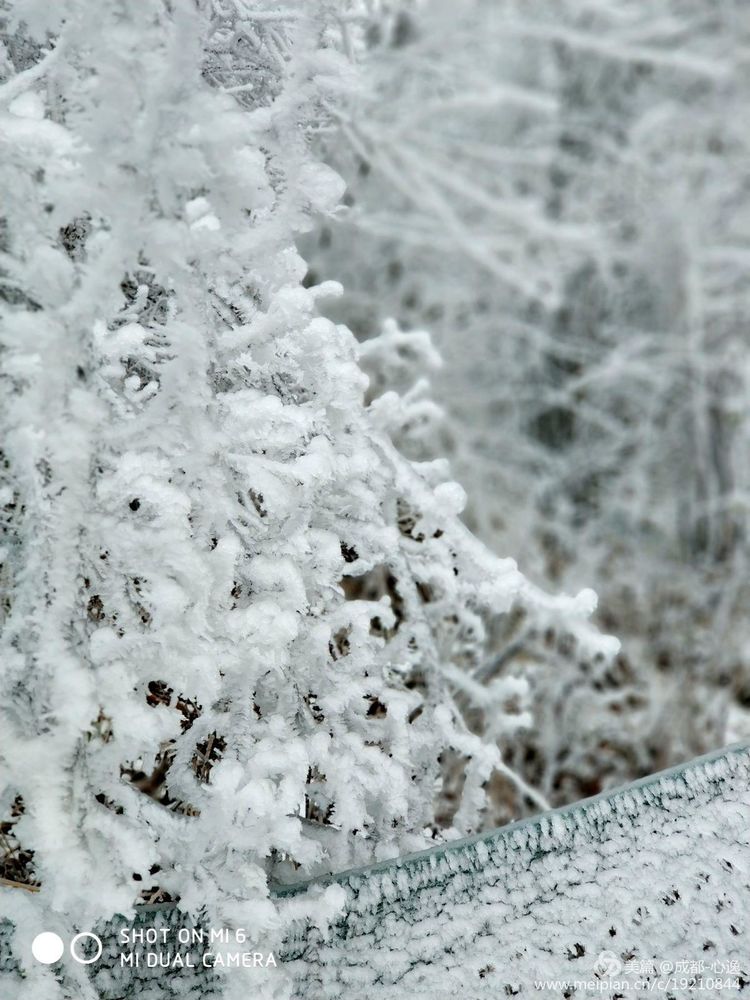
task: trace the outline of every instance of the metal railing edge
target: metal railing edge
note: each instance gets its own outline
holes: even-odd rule
[[[734,743],[610,789],[605,790],[592,796],[523,818],[514,822],[463,838],[440,843],[419,851],[366,865],[320,875],[289,884],[274,883],[269,887],[272,898],[285,899],[301,894],[312,888],[322,888],[373,875],[385,874],[428,860],[432,857],[461,852],[478,844],[508,839],[520,830],[535,828],[554,817],[566,817],[585,812],[600,802],[609,802],[639,790],[663,783],[671,778],[678,778],[691,771],[697,771],[711,764],[734,755],[750,754],[750,744]]]

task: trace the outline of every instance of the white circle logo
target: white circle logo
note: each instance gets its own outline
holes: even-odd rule
[[[35,959],[42,964],[49,965],[53,964],[59,961],[64,952],[64,943],[60,936],[53,932],[44,932],[37,935],[34,939],[31,946],[32,953]]]
[[[101,956],[103,949],[102,941],[96,934],[89,932],[82,932],[75,935],[70,944],[70,951],[71,955],[76,962],[87,965],[96,962]],[[97,944],[97,952],[90,958],[85,958],[76,953],[75,946],[79,941],[88,938],[94,940]]]
[[[594,971],[605,977],[610,978],[617,976],[622,971],[622,964],[618,957],[611,951],[604,950],[600,953],[594,967]]]

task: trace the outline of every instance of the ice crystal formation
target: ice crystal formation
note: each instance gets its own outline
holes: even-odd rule
[[[326,304],[327,314],[346,323],[364,343],[392,316],[405,328],[429,328],[446,364],[434,374],[434,392],[449,413],[439,438],[422,434],[419,447],[448,455],[468,495],[467,522],[492,547],[522,556],[525,574],[550,589],[592,586],[600,596],[599,623],[623,641],[616,664],[594,665],[560,634],[548,638],[526,622],[511,630],[501,622],[494,640],[499,663],[529,665],[536,725],[509,748],[509,757],[556,805],[750,735],[748,542],[746,508],[748,469],[747,265],[750,230],[747,196],[748,15],[743,0],[598,1],[594,3],[540,0],[403,1],[372,17],[361,72],[366,80],[332,129],[318,137],[325,156],[347,180],[348,214],[322,221],[303,249],[318,280],[335,273],[345,295]]]
[[[746,947],[750,910],[747,875],[750,858],[750,755],[745,748],[698,761],[601,797],[444,849],[342,876],[337,883],[346,896],[344,915],[327,933],[300,924],[286,955],[302,999],[361,1000],[395,997],[472,998],[567,996],[577,980],[582,995],[646,997],[664,989],[678,995],[703,983],[707,990],[739,992],[750,974]]]
[[[221,926],[243,926],[267,947],[278,940],[284,924],[267,882],[382,859],[480,828],[491,775],[504,767],[496,739],[518,727],[523,710],[523,679],[476,680],[486,651],[485,617],[518,601],[576,624],[593,606],[591,598],[546,602],[525,585],[512,560],[496,559],[457,520],[465,497],[439,461],[415,463],[397,451],[382,410],[365,400],[366,383],[352,333],[317,314],[316,299],[337,289],[311,286],[294,238],[341,201],[343,182],[309,153],[309,134],[327,125],[351,79],[357,9],[325,0],[289,4],[96,0],[20,1],[1,4],[0,167],[4,192],[0,264],[3,524],[2,699],[0,710],[2,912],[14,925],[13,947],[23,974],[13,1000],[96,996],[81,967],[71,966],[62,986],[54,969],[32,963],[27,944],[41,929],[70,934],[145,903],[172,902]],[[227,976],[221,988],[227,999],[288,989],[251,971]],[[466,723],[467,703],[493,719],[489,738]],[[335,914],[336,893],[309,903],[317,921]]]

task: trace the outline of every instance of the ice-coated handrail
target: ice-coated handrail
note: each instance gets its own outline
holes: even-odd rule
[[[432,858],[441,858],[481,843],[496,843],[509,838],[520,830],[537,828],[554,817],[572,817],[579,813],[585,813],[598,803],[611,802],[638,790],[664,784],[673,779],[697,772],[718,761],[734,756],[750,753],[750,746],[743,743],[735,743],[611,789],[605,790],[595,795],[471,836],[439,844],[417,852],[399,856],[372,864],[314,877],[295,883],[270,885],[271,895],[277,898],[285,898],[302,893],[313,887],[323,888],[329,885],[346,883],[350,880],[396,871]]]
[[[553,817],[567,817],[586,812],[598,803],[612,801],[638,790],[649,788],[700,770],[711,764],[734,755],[750,754],[750,744],[735,743],[670,767],[647,775],[628,783],[547,811],[541,812],[497,828],[467,837],[435,845],[421,851],[399,856],[375,863],[317,876],[289,884],[272,883],[270,887],[271,896],[278,898],[287,898],[304,892],[313,887],[323,888],[329,885],[346,883],[351,879],[357,879],[398,870],[434,857],[438,858],[458,852],[479,843],[495,843],[507,839],[520,830],[537,828]],[[174,902],[140,905],[135,908],[139,914],[175,909]]]

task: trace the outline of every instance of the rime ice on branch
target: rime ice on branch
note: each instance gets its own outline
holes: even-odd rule
[[[227,927],[240,922],[268,942],[280,929],[266,880],[382,858],[424,846],[435,834],[444,754],[459,754],[464,768],[449,835],[473,832],[481,821],[487,780],[501,763],[497,745],[471,733],[457,706],[456,691],[481,698],[499,730],[516,725],[507,690],[460,684],[484,660],[483,610],[507,608],[525,586],[513,562],[492,557],[458,522],[463,495],[439,465],[419,466],[402,457],[364,403],[366,383],[351,333],[316,314],[315,298],[334,289],[307,288],[294,240],[316,214],[334,211],[343,190],[338,177],[309,154],[306,134],[326,120],[351,71],[337,47],[337,7],[328,2],[267,5],[61,0],[55,6],[20,0],[3,7],[4,82],[0,87],[0,167],[6,198],[0,262],[3,378],[4,584],[0,734],[4,807],[25,861],[8,880],[40,891],[1,890],[26,964],[21,942],[51,921],[84,927],[144,901],[175,900]],[[27,968],[29,990],[51,989],[49,969]],[[225,995],[243,987],[235,976]]]

